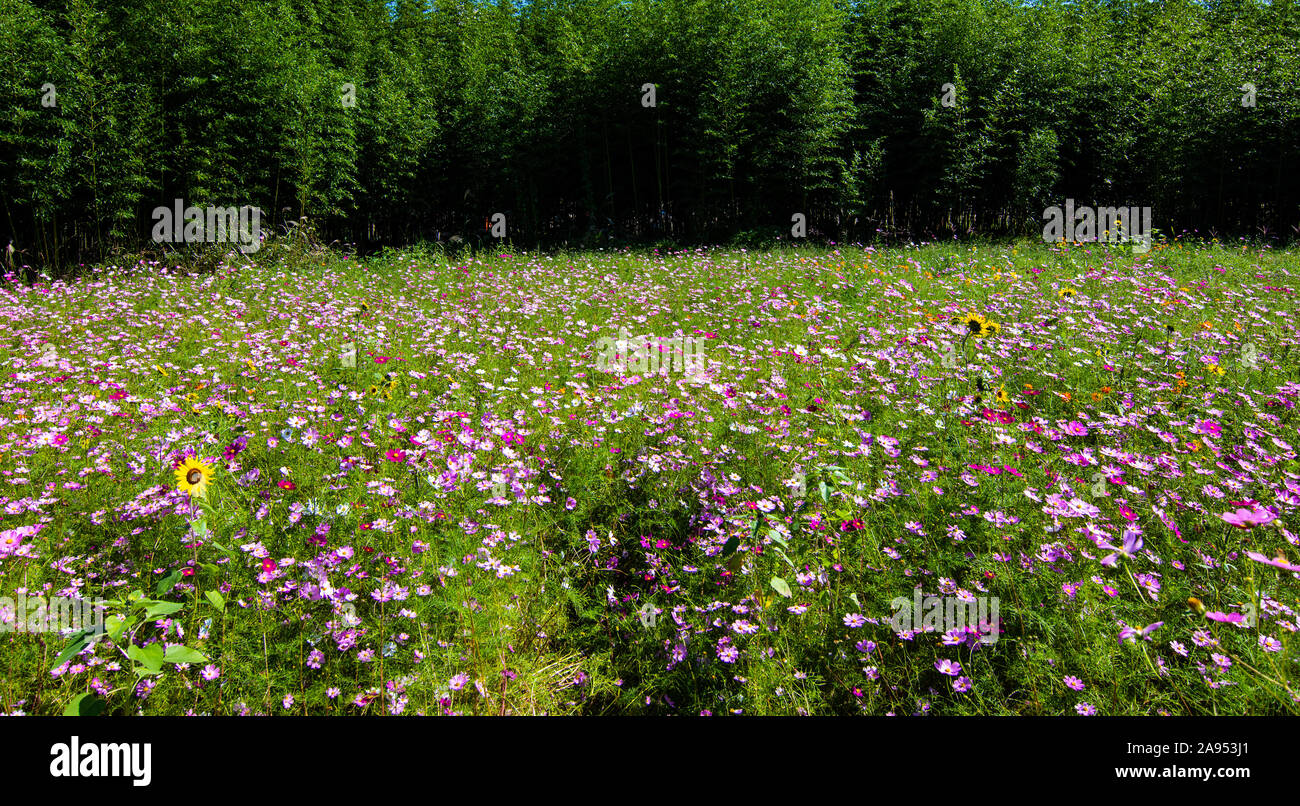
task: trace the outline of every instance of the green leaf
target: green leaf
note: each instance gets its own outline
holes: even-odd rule
[[[774,541],[783,546],[789,546],[788,541],[778,530],[773,529],[768,531],[768,536]]]
[[[793,569],[797,570],[797,567],[784,552],[779,548],[774,548],[775,553],[779,556]]]
[[[60,666],[66,661],[80,652],[91,642],[89,638],[89,631],[85,630],[81,630],[69,636],[69,642],[62,651],[55,659],[51,668],[52,671]]]
[[[221,544],[214,541],[210,541],[205,545],[209,545],[225,553],[228,557],[235,558],[234,552]]]
[[[125,631],[130,629],[137,621],[136,617],[130,616],[124,619],[120,616],[115,614],[105,619],[105,625],[108,631],[108,637],[115,644],[119,642],[122,635]]]
[[[177,570],[168,574],[157,584],[155,593],[160,596],[170,590],[178,582],[183,578],[182,572]]]
[[[182,609],[184,605],[180,603],[166,602],[153,602],[148,607],[145,613],[145,618],[152,619],[172,614]]]
[[[722,552],[720,556],[724,559],[736,551],[740,543],[739,538],[732,536],[724,545]]]
[[[759,512],[756,518],[751,537],[751,541],[756,539],[762,526],[764,516],[763,512]]]
[[[824,503],[828,502],[828,487],[825,481],[819,481],[819,489],[820,495]]]
[[[163,657],[163,662],[178,663],[199,663],[207,661],[207,657],[198,651],[184,646],[173,646],[167,648]]]
[[[151,673],[156,673],[160,671],[164,658],[164,647],[159,643],[155,643],[145,647],[141,647],[134,645],[130,646],[127,651],[128,657],[138,662]]]
[[[856,593],[850,593],[849,596],[850,599],[860,611],[862,607],[857,597]]]
[[[215,590],[210,590],[205,592],[205,596],[215,608],[224,613],[225,605],[225,600],[221,593]]]
[[[95,696],[88,691],[73,698],[63,712],[63,716],[95,716],[100,714],[106,705],[105,701]]]
[[[784,597],[791,598],[792,594],[789,584],[781,577],[773,576],[770,582],[771,587],[778,593]]]

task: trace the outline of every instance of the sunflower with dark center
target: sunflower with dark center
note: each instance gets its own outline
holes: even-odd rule
[[[968,335],[972,335],[979,339],[982,339],[999,331],[1001,326],[997,323],[987,319],[980,314],[972,313],[964,318],[963,323]]]
[[[188,457],[174,469],[177,481],[177,489],[192,496],[206,498],[207,488],[213,476],[213,468],[193,457]]]

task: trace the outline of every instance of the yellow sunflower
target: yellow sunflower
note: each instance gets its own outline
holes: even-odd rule
[[[1077,293],[1074,289],[1066,287],[1058,290],[1058,298],[1063,298],[1073,296]]]
[[[190,495],[206,498],[208,484],[214,475],[212,467],[192,457],[187,457],[183,463],[177,466],[175,473],[177,481],[177,489]]]
[[[963,322],[968,334],[981,339],[1000,331],[1000,324],[989,320],[977,313],[972,313],[963,318]]]

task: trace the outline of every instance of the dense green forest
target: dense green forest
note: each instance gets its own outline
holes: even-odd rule
[[[503,212],[514,244],[600,243],[609,239],[697,241],[790,230],[792,214],[803,213],[810,238],[867,240],[882,234],[933,237],[1039,233],[1044,209],[1069,197],[1083,204],[1149,205],[1162,232],[1293,237],[1300,231],[1300,5],[1294,0],[1216,2],[929,0],[541,0],[533,3],[384,0],[0,0],[0,246],[11,239],[21,263],[58,266],[149,247],[153,209],[182,198],[187,205],[259,205],[270,227],[308,215],[328,238],[365,247],[425,239],[482,239],[488,217]]]

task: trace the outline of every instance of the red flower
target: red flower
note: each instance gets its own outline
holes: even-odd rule
[[[276,562],[269,557],[262,560],[262,569],[264,573],[271,573],[275,571],[277,566]]]
[[[296,490],[296,485],[292,482],[286,479],[278,482],[278,486],[286,490]]]
[[[386,457],[390,462],[399,463],[405,462],[407,457],[405,452],[401,450],[390,450],[386,452]]]

